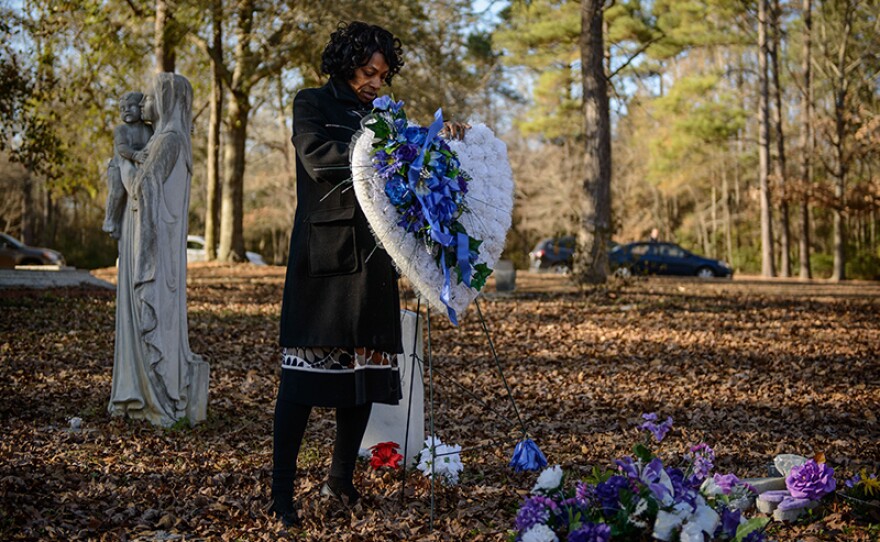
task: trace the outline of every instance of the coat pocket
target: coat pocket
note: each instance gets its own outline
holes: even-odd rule
[[[329,209],[312,212],[309,216],[309,236],[308,243],[309,265],[309,276],[318,277],[350,274],[358,271],[359,266],[354,225],[355,208],[350,206],[345,208]]]

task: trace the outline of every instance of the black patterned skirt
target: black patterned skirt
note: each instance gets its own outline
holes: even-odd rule
[[[299,404],[323,407],[351,407],[373,402],[394,405],[398,404],[402,396],[397,354],[362,348],[353,349],[333,347],[287,347],[282,349],[282,372],[278,398]]]

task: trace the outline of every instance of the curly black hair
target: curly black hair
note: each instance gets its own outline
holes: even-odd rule
[[[354,21],[350,23],[339,23],[336,31],[331,34],[330,39],[323,52],[322,57],[321,71],[328,75],[348,81],[352,79],[356,69],[367,64],[375,52],[381,52],[390,68],[384,82],[390,86],[394,75],[398,73],[404,64],[402,57],[402,48],[400,40],[388,31],[376,25],[372,25],[362,22]]]

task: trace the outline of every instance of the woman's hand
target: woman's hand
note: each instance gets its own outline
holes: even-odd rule
[[[443,128],[440,132],[441,137],[448,139],[464,140],[466,131],[472,127],[469,124],[457,122],[445,122]]]

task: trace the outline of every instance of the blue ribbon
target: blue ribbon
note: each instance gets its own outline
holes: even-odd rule
[[[450,320],[454,325],[458,325],[456,313],[449,305],[451,290],[451,280],[450,271],[446,263],[445,247],[452,245],[454,237],[445,231],[439,219],[439,203],[444,194],[436,194],[432,192],[422,195],[416,189],[420,179],[426,153],[432,141],[438,134],[443,127],[442,109],[438,109],[434,115],[434,120],[428,129],[423,143],[416,157],[411,164],[408,173],[408,181],[410,188],[421,204],[426,220],[430,227],[430,237],[441,246],[441,265],[444,275],[444,284],[441,290],[440,299],[447,308],[447,312]]]
[[[527,438],[517,443],[515,447],[514,453],[509,466],[514,468],[515,472],[519,472],[527,470],[534,471],[539,470],[547,466],[548,463],[546,458],[533,440]]]
[[[459,232],[457,235],[457,260],[459,268],[460,268],[463,282],[469,287],[471,286],[471,270],[469,244],[469,237],[466,233]]]

